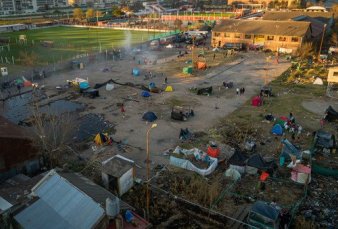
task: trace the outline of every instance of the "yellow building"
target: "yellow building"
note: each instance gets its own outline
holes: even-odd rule
[[[279,50],[283,52],[294,53],[306,41],[311,39],[311,35],[310,22],[298,21],[279,21],[257,20],[239,20],[232,19],[228,20],[224,20],[213,28],[212,34],[211,45],[214,47],[222,47],[227,44],[241,44],[246,47],[252,46],[261,47],[275,51]]]

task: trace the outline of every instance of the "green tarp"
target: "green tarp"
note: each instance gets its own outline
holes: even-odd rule
[[[190,66],[188,67],[184,67],[183,69],[183,73],[186,74],[192,74],[192,67]]]
[[[318,174],[325,176],[331,176],[333,177],[338,178],[338,169],[333,169],[324,167],[317,164],[313,162],[312,165],[312,172]]]

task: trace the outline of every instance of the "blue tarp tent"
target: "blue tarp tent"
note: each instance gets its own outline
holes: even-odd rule
[[[156,120],[157,118],[157,116],[152,112],[147,112],[143,115],[142,119],[148,121],[148,122],[152,122]]]
[[[147,91],[143,91],[141,94],[142,97],[149,97],[152,95]]]
[[[137,68],[133,68],[132,73],[133,76],[139,76],[140,74],[140,70]]]
[[[291,143],[286,139],[284,139],[282,140],[283,148],[280,157],[280,165],[283,166],[286,160],[291,160],[291,157],[292,155],[296,157],[296,159],[301,159],[301,151],[298,149]]]
[[[262,201],[257,201],[252,207],[249,213],[248,220],[249,224],[258,228],[278,228],[279,224],[278,223],[278,219],[280,212],[281,211],[274,206]]]
[[[276,135],[281,135],[279,136],[283,135],[283,129],[281,125],[279,124],[275,124],[272,129],[272,133]]]
[[[88,89],[89,87],[89,83],[87,82],[80,82],[79,85],[80,89],[84,90],[82,89]]]
[[[155,88],[156,86],[154,82],[150,82],[152,83],[149,83],[149,89]]]

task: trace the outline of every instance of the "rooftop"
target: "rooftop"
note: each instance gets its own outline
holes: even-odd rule
[[[103,162],[102,163],[102,172],[115,177],[120,177],[133,167],[133,162],[130,160],[119,155],[117,155],[110,158]]]
[[[328,23],[329,20],[333,17],[333,13],[327,12],[308,12],[300,11],[280,12],[274,12],[268,11],[270,12],[265,12],[265,14],[263,16],[263,20],[273,20],[282,21],[291,20],[296,17],[302,16],[302,15],[317,19],[318,20],[324,23]]]
[[[26,130],[19,126],[11,122],[4,117],[2,116],[0,116],[0,137],[3,138],[30,138],[30,137]]]
[[[296,21],[298,22],[292,21],[279,21],[257,20],[239,20],[232,19],[228,20],[223,20],[220,24],[216,25],[213,31],[226,32],[234,32],[257,35],[262,34],[276,35],[289,36],[296,36],[300,37],[305,35],[309,28],[311,22]]]
[[[103,208],[91,198],[72,185],[72,184],[53,170],[52,170],[32,188],[32,196],[38,198],[33,203],[13,216],[24,229],[46,228],[54,229],[52,228],[75,228],[91,228],[99,222],[105,214],[105,212]]]

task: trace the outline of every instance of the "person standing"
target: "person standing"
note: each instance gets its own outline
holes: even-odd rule
[[[236,88],[236,94],[239,95],[240,91],[240,89],[238,88]]]
[[[122,117],[125,118],[125,108],[123,103],[122,102],[121,109]]]
[[[245,88],[243,86],[242,91],[243,96],[245,92]]]

